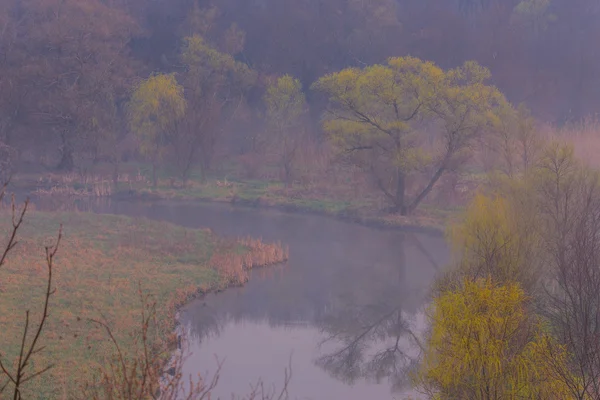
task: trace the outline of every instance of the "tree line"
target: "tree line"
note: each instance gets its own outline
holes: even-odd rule
[[[528,111],[509,105],[524,102],[535,116],[557,115],[563,120],[584,116],[598,103],[592,92],[599,60],[590,43],[597,33],[598,4],[592,0],[454,1],[337,0],[325,2],[202,0],[150,1],[138,0],[26,0],[4,2],[0,9],[0,138],[4,158],[29,159],[44,164],[50,156],[31,149],[52,148],[53,167],[67,171],[101,162],[113,163],[116,177],[120,162],[130,153],[153,164],[155,186],[157,166],[172,165],[185,183],[192,170],[210,171],[222,146],[228,154],[253,154],[278,165],[282,182],[292,184],[299,154],[308,144],[333,146],[339,159],[365,171],[396,213],[411,214],[445,173],[462,167],[483,133],[494,132],[501,138],[519,131],[527,143]],[[127,149],[124,143],[134,133],[134,145]],[[547,102],[568,99],[568,105]]]

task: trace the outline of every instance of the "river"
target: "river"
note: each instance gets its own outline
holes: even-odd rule
[[[312,215],[288,214],[271,210],[234,207],[226,205],[168,202],[150,202],[110,201],[88,206],[90,211],[145,217],[166,221],[192,228],[207,227],[220,235],[260,237],[267,241],[280,241],[289,246],[289,263],[253,271],[249,282],[242,288],[234,288],[193,301],[182,309],[180,319],[182,326],[188,333],[190,354],[184,365],[184,374],[194,376],[214,373],[219,359],[222,363],[219,385],[212,398],[231,399],[232,393],[243,394],[261,378],[268,390],[281,389],[286,368],[291,364],[293,376],[287,389],[292,399],[404,399],[413,394],[409,386],[406,372],[414,365],[419,350],[411,336],[424,326],[422,311],[432,279],[448,260],[448,249],[442,237],[394,230],[380,230]]]

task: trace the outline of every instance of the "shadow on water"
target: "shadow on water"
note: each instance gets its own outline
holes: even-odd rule
[[[300,399],[327,399],[400,398],[407,393],[407,375],[419,353],[419,346],[413,335],[424,327],[422,311],[429,287],[436,273],[447,261],[448,251],[443,238],[397,231],[379,230],[322,217],[218,205],[163,202],[144,203],[105,201],[87,203],[82,201],[72,207],[79,210],[119,214],[163,220],[189,227],[209,227],[219,235],[260,237],[268,241],[280,241],[289,245],[290,259],[288,264],[254,271],[246,286],[207,296],[183,307],[181,323],[189,331],[191,352],[183,371],[194,376],[208,373],[216,368],[215,356],[224,361],[218,396],[225,399],[231,398],[231,393],[247,393],[250,384],[262,377],[267,384],[279,385],[292,352],[294,374],[289,391]],[[47,209],[53,206],[37,202],[38,208]],[[58,206],[69,208],[63,200]]]

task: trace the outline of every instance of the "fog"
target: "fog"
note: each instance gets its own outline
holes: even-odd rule
[[[593,0],[451,0],[323,0],[200,1],[123,0],[101,1],[16,0],[2,2],[0,13],[0,71],[0,142],[19,154],[19,160],[31,167],[73,169],[135,155],[140,150],[125,137],[130,133],[124,108],[136,83],[154,73],[176,73],[186,90],[192,84],[183,80],[187,67],[180,57],[185,36],[199,35],[214,48],[259,73],[257,81],[239,97],[227,84],[209,88],[223,100],[217,105],[197,104],[196,108],[211,108],[202,118],[189,123],[208,131],[202,147],[212,154],[194,157],[212,159],[219,143],[219,154],[252,154],[255,136],[262,130],[263,92],[270,77],[288,74],[299,79],[305,91],[312,121],[306,129],[319,139],[318,122],[325,107],[324,95],[307,89],[321,76],[346,68],[384,63],[388,57],[412,56],[435,63],[445,69],[460,66],[464,61],[474,60],[491,70],[492,81],[514,105],[524,103],[542,122],[564,124],[595,114],[599,103],[600,55],[596,45],[600,33],[598,3]]]
[[[255,399],[402,397],[421,395],[427,398],[479,398],[485,386],[507,397],[597,399],[600,395],[600,346],[591,342],[600,335],[596,315],[600,306],[600,196],[598,172],[600,165],[600,2],[596,0],[0,0],[0,331],[8,332],[0,342],[0,398],[15,398],[175,399],[209,397]],[[491,325],[475,336],[500,344],[481,355],[468,348],[472,331]],[[492,328],[500,321],[514,328],[508,338]],[[195,388],[180,388],[187,377],[199,375]],[[228,363],[213,363],[212,355],[227,357]],[[450,359],[464,353],[463,365]],[[284,364],[295,350],[301,356]]]

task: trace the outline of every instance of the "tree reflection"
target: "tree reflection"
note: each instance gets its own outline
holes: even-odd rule
[[[327,335],[321,344],[322,348],[331,343],[337,343],[336,349],[323,355],[317,359],[316,363],[334,377],[351,385],[359,379],[364,379],[378,383],[387,378],[390,382],[393,392],[407,388],[409,372],[416,366],[420,354],[418,342],[414,336],[410,317],[399,308],[383,307],[379,306],[348,307],[341,313],[335,316],[331,316],[324,320],[321,328]]]
[[[420,329],[425,325],[418,317],[424,315],[416,309],[409,310],[407,306],[408,291],[405,273],[407,267],[404,251],[404,244],[417,250],[431,265],[418,267],[440,269],[433,256],[418,241],[416,235],[404,234],[401,243],[396,243],[397,253],[397,263],[387,264],[388,268],[373,268],[369,279],[361,282],[361,286],[370,286],[370,290],[349,290],[338,296],[328,314],[319,322],[319,327],[324,335],[321,345],[322,354],[315,363],[335,378],[351,385],[360,379],[378,383],[387,378],[394,393],[410,387],[410,372],[417,367],[422,347],[418,338]],[[363,293],[369,293],[368,297]]]
[[[309,328],[316,328],[322,333],[316,364],[335,379],[351,384],[361,380],[376,382],[388,381],[394,392],[409,388],[408,373],[415,368],[420,356],[418,333],[423,326],[421,309],[431,280],[445,257],[445,250],[440,247],[441,240],[431,240],[407,233],[370,231],[368,235],[356,235],[354,231],[343,231],[338,238],[342,244],[354,243],[337,248],[333,240],[323,242],[328,245],[321,248],[308,241],[304,248],[297,244],[291,261],[294,265],[276,267],[257,272],[245,287],[225,291],[187,307],[185,320],[192,336],[198,344],[208,338],[217,336],[233,324],[241,331],[245,322],[258,323],[278,328],[284,327],[293,331],[298,325]]]

